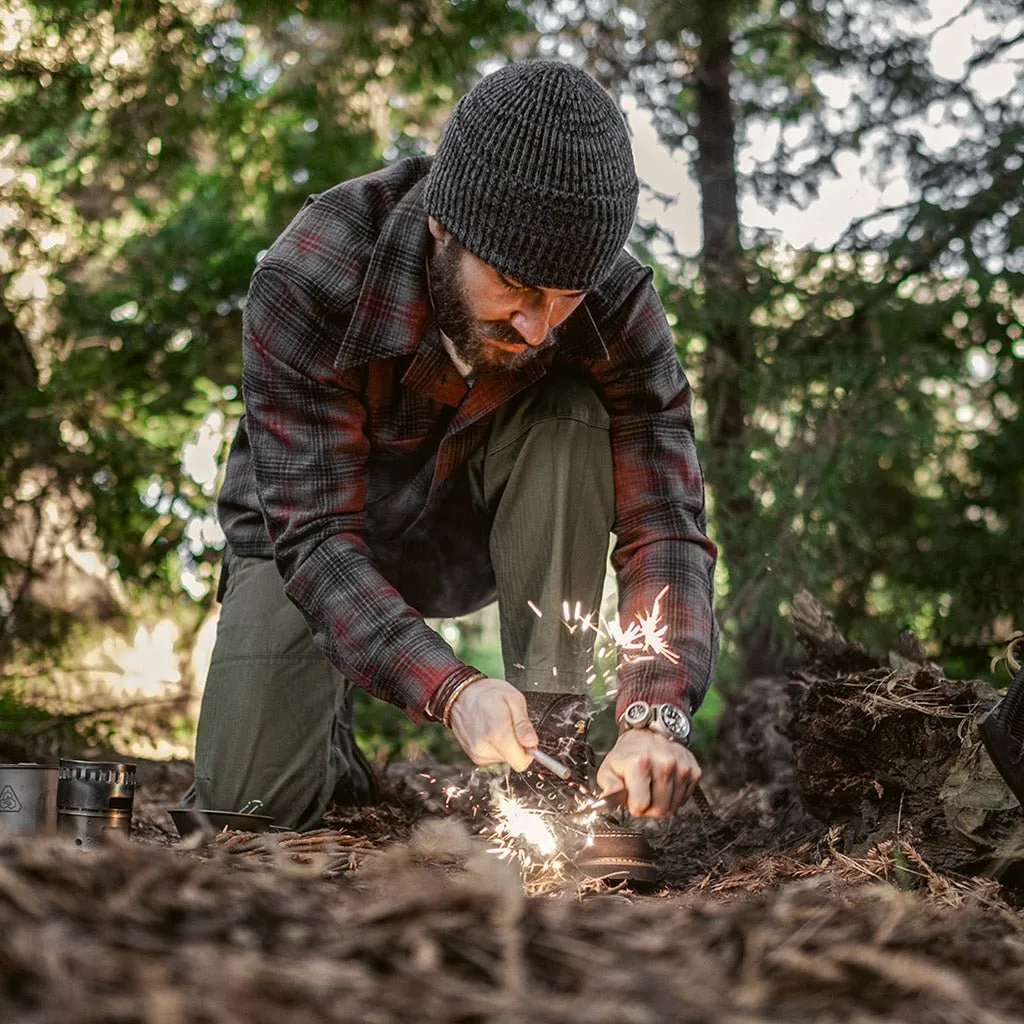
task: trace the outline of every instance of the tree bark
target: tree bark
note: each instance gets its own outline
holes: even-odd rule
[[[8,278],[0,275],[0,369],[0,395],[11,394],[19,390],[33,388],[38,385],[38,374],[34,358],[27,342],[17,327],[13,314],[9,311],[3,301],[3,294]]]
[[[731,3],[701,4],[697,58],[697,122],[693,131],[698,145],[696,169],[702,202],[703,251],[701,256],[709,331],[703,371],[703,390],[708,406],[708,438],[710,453],[705,469],[713,496],[716,527],[730,581],[730,610],[737,622],[742,674],[745,678],[772,674],[779,669],[779,647],[773,636],[772,623],[755,614],[763,576],[761,553],[752,543],[754,521],[759,509],[750,485],[749,412],[742,385],[756,357],[745,309],[746,261],[740,245],[736,161],[736,125],[730,83],[733,61],[730,31]]]

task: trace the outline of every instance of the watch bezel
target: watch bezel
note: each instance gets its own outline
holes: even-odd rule
[[[644,701],[635,701],[626,708],[621,717],[620,724],[624,729],[633,729],[645,727],[652,719],[652,706]]]
[[[652,710],[652,723],[660,727],[659,731],[662,731],[671,738],[685,745],[689,739],[692,729],[690,719],[682,709],[672,704],[662,704],[655,706]]]

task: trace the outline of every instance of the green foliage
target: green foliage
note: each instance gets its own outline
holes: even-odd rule
[[[627,4],[540,4],[550,39],[576,48],[598,73],[649,112],[663,142],[688,157],[702,194],[705,230],[711,215],[738,217],[754,199],[763,211],[805,206],[842,167],[866,166],[866,178],[883,190],[882,209],[857,221],[827,250],[794,251],[773,233],[741,223],[735,247],[694,259],[675,252],[663,265],[658,284],[677,329],[680,355],[695,383],[705,465],[725,564],[721,600],[726,629],[741,646],[765,648],[768,669],[792,656],[783,619],[793,592],[805,584],[836,610],[841,626],[882,651],[905,625],[919,630],[935,656],[954,652],[979,674],[994,644],[1024,612],[1024,551],[1014,541],[1024,527],[1024,340],[1024,217],[1020,217],[1024,158],[1024,85],[1013,64],[1023,44],[1017,4],[981,0],[963,12],[987,20],[959,77],[944,77],[930,63],[936,36],[958,25],[918,28],[927,12],[914,0],[878,6],[856,0],[681,3],[636,0]],[[700,126],[701,102],[711,88],[724,37],[734,129],[725,121]],[[663,255],[670,241],[657,224],[649,224],[640,245]],[[737,203],[723,206],[719,166],[734,168]],[[1005,59],[1006,91],[982,98],[981,87]],[[700,144],[727,155],[723,165],[701,162]]]
[[[48,284],[46,295],[30,303],[11,285],[5,298],[44,373],[4,403],[0,493],[12,496],[25,472],[41,462],[57,472],[62,489],[78,488],[88,496],[87,518],[125,579],[166,580],[175,588],[178,563],[206,575],[220,545],[211,519],[217,465],[226,451],[238,404],[240,311],[255,262],[308,196],[424,146],[480,58],[525,21],[498,0],[389,4],[349,3],[299,11],[261,2],[193,9],[186,3],[141,0],[127,5],[43,4],[21,7],[0,59],[0,138],[7,138],[6,162],[18,172],[0,180],[0,202],[10,202],[18,216],[5,233],[0,263],[34,269]],[[199,479],[183,459],[183,449],[199,432],[210,450]]]
[[[26,703],[9,693],[0,693],[0,734],[23,735],[27,733],[35,734],[38,730],[48,728],[54,721],[54,716],[34,704]]]
[[[424,753],[448,763],[469,762],[449,730],[436,723],[413,725],[405,715],[396,708],[360,693],[355,696],[353,722],[356,739],[360,747],[374,763],[381,765],[393,761],[414,759]]]
[[[40,743],[52,748],[86,748],[103,744],[109,747],[109,739],[117,735],[117,722],[113,716],[102,714],[79,716],[62,716],[40,707],[36,700],[21,688],[7,684],[0,692],[0,745],[5,742],[16,750],[36,748]]]

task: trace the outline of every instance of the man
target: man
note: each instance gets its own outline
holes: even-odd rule
[[[673,814],[693,791],[701,771],[685,743],[689,719],[711,682],[719,641],[711,605],[715,550],[706,535],[702,478],[694,447],[688,387],[648,271],[622,250],[635,216],[638,187],[626,125],[616,105],[588,75],[567,65],[541,61],[516,64],[489,75],[456,105],[434,159],[413,158],[310,197],[255,271],[244,313],[244,416],[229,458],[218,511],[229,543],[222,580],[223,611],[198,727],[196,771],[199,804],[231,810],[256,797],[281,825],[314,827],[330,802],[366,799],[371,776],[351,738],[350,685],[402,708],[411,719],[443,721],[473,761],[528,769],[538,741],[580,764],[594,633],[568,630],[560,620],[563,601],[597,610],[611,531],[623,622],[650,609],[661,589],[667,643],[681,660],[639,660],[618,669],[618,711],[627,727],[597,773],[601,787],[626,790],[633,815]],[[488,678],[460,661],[422,616],[455,616],[476,610],[498,598],[506,679]]]

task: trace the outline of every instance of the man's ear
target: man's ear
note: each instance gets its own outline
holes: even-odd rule
[[[451,236],[447,230],[432,216],[428,215],[428,225],[431,235],[439,242],[446,243]]]

